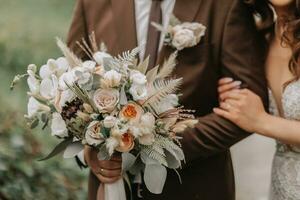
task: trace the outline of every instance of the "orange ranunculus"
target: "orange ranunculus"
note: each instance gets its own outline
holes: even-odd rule
[[[127,152],[131,151],[134,147],[134,138],[132,134],[128,133],[124,133],[121,137],[121,139],[119,147],[116,148],[117,151],[122,152]]]

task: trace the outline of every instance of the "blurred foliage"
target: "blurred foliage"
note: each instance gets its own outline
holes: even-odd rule
[[[67,160],[63,160],[61,156],[47,161],[40,162],[36,161],[46,155],[58,142],[58,141],[49,134],[49,131],[30,131],[26,126],[23,116],[26,111],[27,98],[26,93],[27,88],[25,83],[18,85],[15,91],[9,91],[10,82],[16,73],[22,74],[26,69],[28,64],[34,63],[40,66],[47,61],[48,58],[54,58],[60,55],[55,43],[55,36],[65,38],[70,23],[74,0],[0,0],[0,28],[0,99],[0,199],[23,199],[27,200],[35,199],[46,200],[59,199],[86,199],[86,190],[87,170],[80,170],[73,159]]]

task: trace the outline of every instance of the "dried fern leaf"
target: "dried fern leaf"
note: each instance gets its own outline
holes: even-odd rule
[[[146,77],[148,82],[150,83],[154,82],[157,78],[158,68],[159,70],[159,65],[157,65],[157,66],[153,68],[149,71],[146,73]]]
[[[149,55],[147,58],[142,61],[144,62],[140,62],[138,66],[137,65],[137,70],[141,72],[142,74],[146,74],[149,64],[149,57],[150,59]]]
[[[158,75],[157,73],[157,78],[159,79],[163,79],[171,75],[174,70],[177,63],[176,60],[176,56],[177,58],[178,52],[176,51],[173,53],[172,53],[169,57],[164,63],[159,71]]]
[[[175,93],[176,91],[182,83],[182,78],[178,78],[180,79],[162,80],[157,80],[154,82],[153,83],[151,88],[150,86],[150,97],[144,102],[143,106],[149,108],[147,109],[155,108],[157,104],[163,100],[167,95]]]

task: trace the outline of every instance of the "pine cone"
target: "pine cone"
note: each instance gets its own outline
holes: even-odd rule
[[[62,117],[65,121],[70,120],[72,118],[76,118],[76,114],[78,110],[83,111],[83,102],[78,98],[77,98],[70,102],[67,102],[65,106],[62,109],[62,114],[61,112]]]

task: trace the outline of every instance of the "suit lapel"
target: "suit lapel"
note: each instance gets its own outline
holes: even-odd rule
[[[135,48],[137,45],[137,37],[136,30],[135,15],[134,0],[111,0],[114,18],[114,21],[116,28],[118,40],[118,53]]]
[[[174,7],[173,14],[182,22],[193,22],[197,14],[202,1],[203,0],[176,0],[175,6]],[[158,63],[162,63],[167,56],[172,52],[169,50],[171,48],[164,45],[160,52]]]

